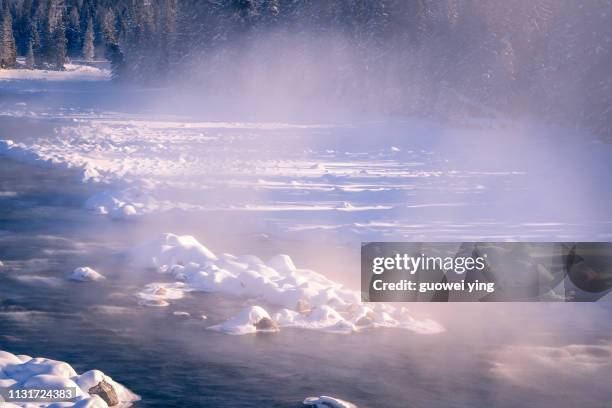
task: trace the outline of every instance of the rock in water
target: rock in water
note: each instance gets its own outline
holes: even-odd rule
[[[271,319],[267,317],[262,317],[256,324],[255,322],[255,327],[257,331],[278,331],[278,326],[276,322],[275,322]]]
[[[303,314],[307,314],[311,311],[311,307],[308,301],[303,299],[299,299],[296,305],[296,311],[299,313]]]
[[[103,380],[95,386],[90,388],[88,392],[91,395],[97,395],[103,399],[109,406],[114,406],[120,403],[116,393],[114,389],[110,384]]]

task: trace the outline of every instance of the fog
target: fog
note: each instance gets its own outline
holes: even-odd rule
[[[606,381],[612,374],[610,306],[605,303],[397,304],[408,317],[433,319],[446,329],[442,334],[422,335],[399,329],[371,329],[344,335],[287,328],[271,335],[227,336],[206,330],[256,301],[215,293],[193,292],[166,308],[139,307],[137,295],[148,283],[172,281],[172,277],[131,265],[128,250],[165,232],[192,236],[216,254],[255,255],[266,260],[279,253],[289,254],[298,267],[312,269],[355,291],[360,291],[360,244],[369,241],[610,241],[611,233],[609,176],[611,155],[605,111],[608,75],[599,69],[610,49],[599,49],[585,26],[606,42],[609,2],[579,6],[565,2],[516,2],[518,11],[509,14],[504,2],[482,5],[448,1],[435,8],[416,27],[400,2],[394,2],[385,15],[392,21],[386,29],[364,30],[365,22],[350,29],[296,18],[287,24],[257,24],[210,47],[202,36],[187,55],[177,55],[170,75],[159,81],[82,82],[69,78],[63,82],[9,79],[0,83],[0,138],[22,143],[18,154],[2,160],[2,191],[1,249],[0,348],[78,361],[85,368],[101,367],[148,396],[150,405],[166,406],[174,391],[186,395],[186,404],[202,404],[204,396],[215,401],[280,405],[312,393],[337,395],[364,406],[405,407],[409,400],[419,406],[486,403],[507,408],[528,401],[531,407],[597,406],[611,396]],[[66,271],[89,264],[107,276],[106,284],[65,282]],[[82,207],[97,194],[107,194],[104,212]],[[136,60],[137,50],[126,48],[126,64]],[[129,67],[131,75],[145,75],[142,64]],[[84,177],[87,163],[97,172],[91,180]],[[175,311],[192,313],[188,320],[173,315]],[[200,387],[202,395],[193,396],[188,387]],[[271,311],[279,306],[255,299]],[[121,212],[129,205],[135,213]]]

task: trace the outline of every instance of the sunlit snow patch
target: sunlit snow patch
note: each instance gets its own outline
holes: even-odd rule
[[[85,203],[85,208],[98,214],[109,215],[115,219],[130,219],[137,215],[149,212],[157,208],[157,203],[148,195],[138,188],[129,188],[124,190],[114,192],[104,191],[96,194],[89,198]]]
[[[143,268],[153,268],[162,273],[171,274],[177,282],[173,283],[152,283],[138,294],[142,304],[153,306],[167,306],[169,301],[182,297],[182,293],[187,291],[218,292],[254,300],[274,307],[275,313],[269,314],[262,306],[254,306],[243,310],[235,317],[222,324],[216,325],[214,329],[233,334],[257,333],[257,323],[264,317],[279,327],[290,327],[319,330],[340,333],[351,333],[364,329],[381,327],[406,329],[421,334],[439,333],[444,330],[439,324],[429,319],[417,320],[410,316],[405,308],[399,308],[381,303],[362,305],[358,292],[348,289],[313,270],[297,268],[291,258],[285,254],[276,255],[266,262],[253,255],[237,256],[225,253],[217,255],[190,236],[179,236],[168,233],[134,248],[131,252],[132,263]]]
[[[326,396],[321,396],[319,397],[309,397],[304,400],[303,403],[305,406],[315,408],[357,408],[357,406],[351,403],[337,398]]]
[[[243,310],[236,316],[221,324],[209,327],[212,330],[216,330],[230,334],[246,334],[258,332],[271,332],[278,331],[278,326],[271,318],[267,311],[259,306],[252,306]]]
[[[34,358],[23,355],[16,355],[0,350],[0,387],[20,389],[29,388],[47,389],[70,388],[76,388],[77,398],[74,402],[61,403],[60,407],[85,407],[106,408],[110,405],[116,407],[130,407],[134,401],[141,400],[138,396],[99,370],[91,370],[79,375],[68,363],[44,358]],[[7,408],[14,407],[34,407],[41,408],[59,405],[48,403],[38,403],[34,405],[6,404]]]
[[[111,74],[109,69],[94,66],[77,64],[67,63],[63,71],[32,69],[6,69],[0,70],[0,80],[29,80],[52,81],[103,81],[111,79]]]
[[[68,279],[71,280],[81,282],[96,281],[100,280],[105,279],[105,277],[90,267],[85,266],[83,267],[79,267],[75,269],[72,273],[68,275]]]

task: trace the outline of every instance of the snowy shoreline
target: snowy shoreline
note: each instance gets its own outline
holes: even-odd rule
[[[18,69],[0,69],[0,81],[16,81],[16,80],[31,81],[109,81],[111,77],[110,70],[89,65],[67,63],[65,66],[65,70],[61,71],[38,69],[28,69],[24,68]]]

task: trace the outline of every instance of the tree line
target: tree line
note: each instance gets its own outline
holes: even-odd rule
[[[294,94],[303,97],[319,94],[345,101],[365,110],[380,109],[399,114],[468,114],[474,110],[500,110],[506,114],[546,116],[559,122],[586,126],[599,133],[612,134],[609,117],[612,105],[612,1],[536,0],[105,0],[2,0],[0,67],[14,67],[17,55],[24,56],[27,66],[61,69],[68,58],[90,60],[103,57],[111,62],[114,79],[152,83],[179,78],[206,85],[207,90],[218,85],[226,92],[263,87],[268,92],[290,85]]]
[[[23,56],[26,68],[32,69],[39,68],[63,70],[68,58],[80,59],[91,62],[95,57],[96,49],[111,39],[107,34],[112,34],[112,30],[104,32],[108,28],[104,20],[104,11],[113,6],[112,2],[104,2],[77,0],[72,1],[54,0],[1,0],[0,41],[0,68],[13,68],[17,66],[17,56]]]

